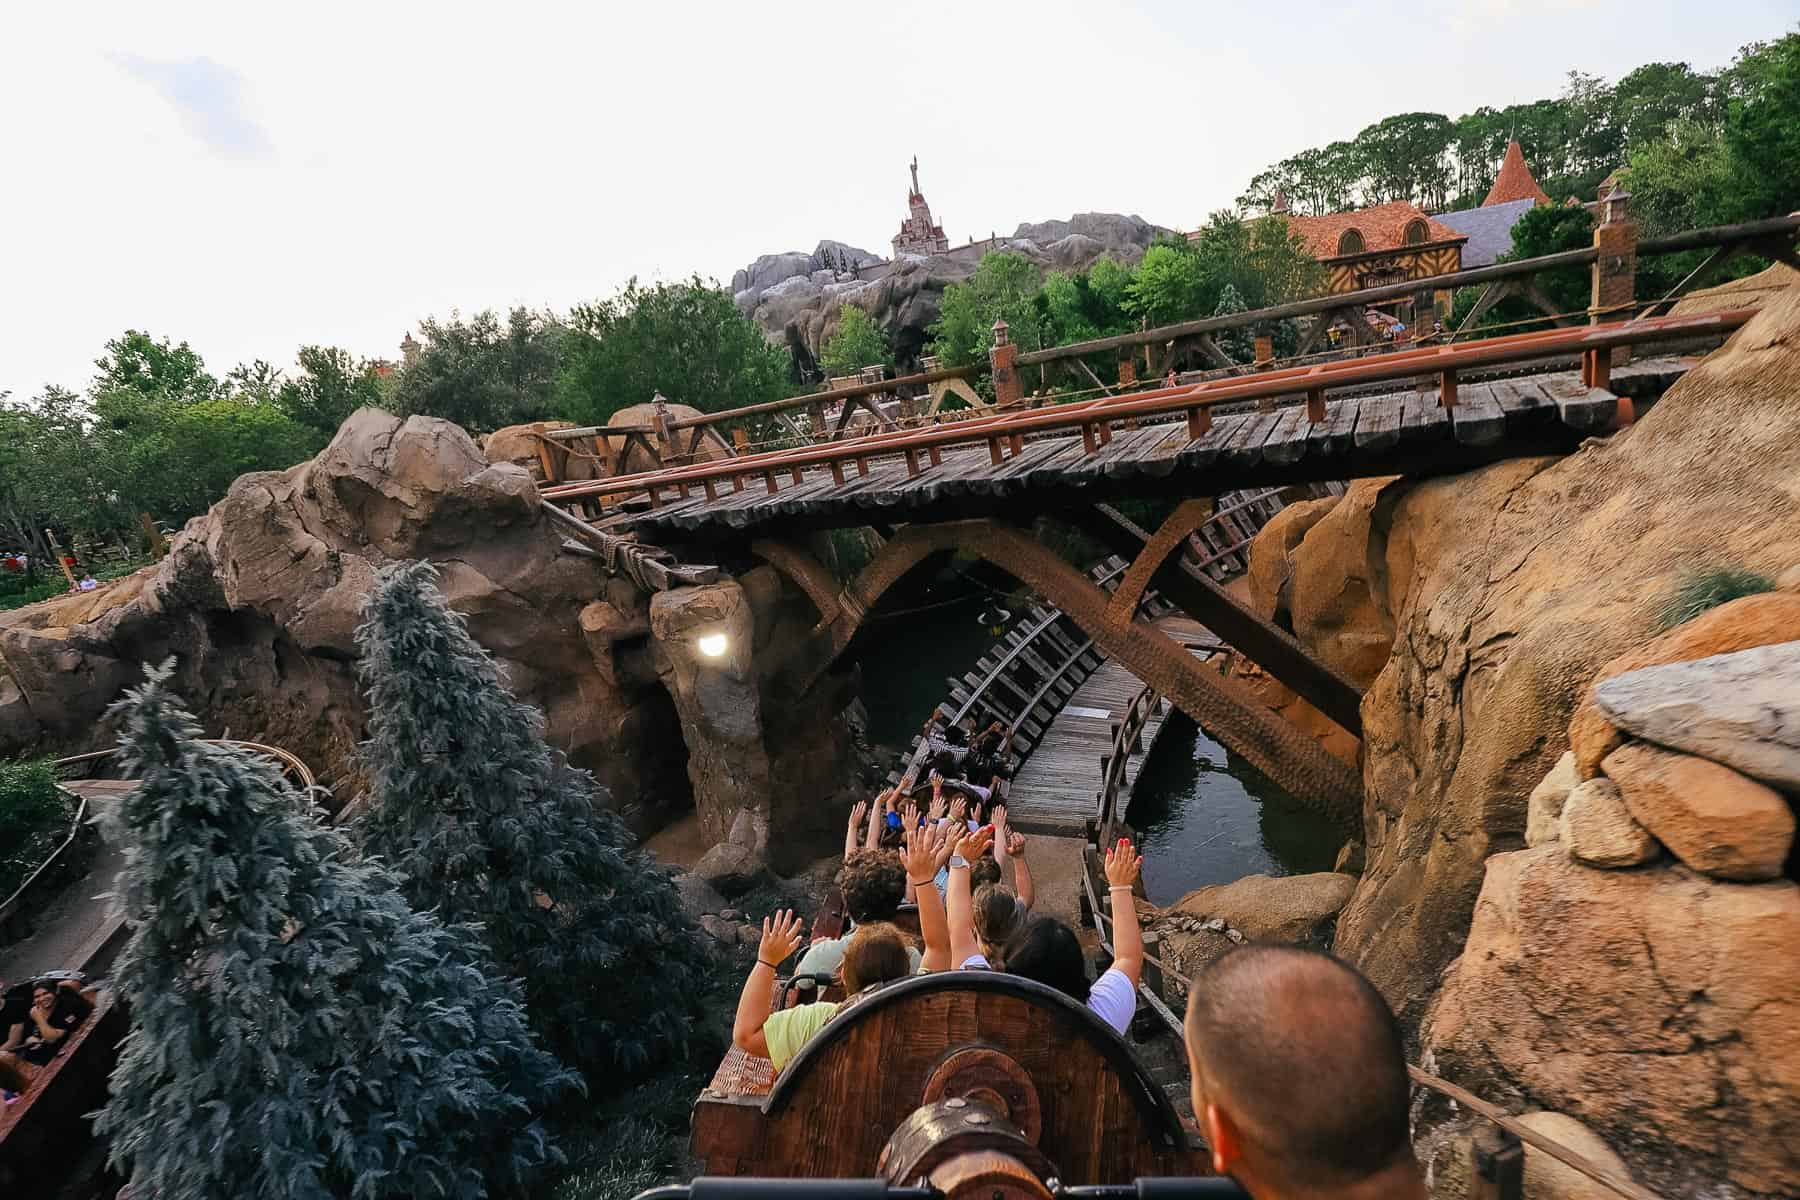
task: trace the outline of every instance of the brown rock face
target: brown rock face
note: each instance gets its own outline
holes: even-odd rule
[[[1800,974],[1793,948],[1800,937],[1800,886],[1787,882],[1723,884],[1674,864],[1626,871],[1595,870],[1571,861],[1557,845],[1491,857],[1466,949],[1446,979],[1423,1034],[1437,1071],[1492,1099],[1509,1097],[1577,1117],[1622,1154],[1639,1178],[1667,1195],[1776,1196],[1800,1194]]]
[[[1392,653],[1364,700],[1366,872],[1339,920],[1336,949],[1369,973],[1407,1020],[1416,1021],[1444,966],[1460,952],[1487,856],[1522,845],[1528,795],[1568,747],[1569,718],[1602,665],[1649,639],[1658,606],[1685,574],[1716,565],[1779,574],[1800,556],[1800,386],[1800,294],[1771,305],[1627,429],[1564,458],[1513,461],[1455,477],[1387,485],[1369,513],[1361,542],[1319,552],[1344,568],[1322,578],[1327,599],[1340,594],[1353,569],[1396,629]],[[1306,591],[1312,547],[1334,524],[1353,534],[1348,496],[1298,546],[1292,587],[1297,607]],[[1296,635],[1330,656],[1336,643],[1318,646],[1296,607]]]
[[[1289,581],[1293,572],[1292,554],[1307,532],[1330,512],[1341,498],[1330,496],[1292,503],[1283,508],[1262,527],[1251,544],[1246,575],[1251,606],[1260,616],[1291,628]]]
[[[1575,756],[1571,751],[1563,755],[1552,769],[1528,796],[1525,838],[1527,846],[1535,846],[1557,840],[1561,835],[1560,818],[1568,797],[1580,780],[1577,774]]]
[[[1322,872],[1291,876],[1250,875],[1227,884],[1199,888],[1178,900],[1169,911],[1189,916],[1221,919],[1253,940],[1294,944],[1307,941],[1341,910],[1354,888],[1354,880],[1346,874]]]
[[[744,808],[761,814],[740,843],[760,855],[767,839],[771,769],[779,771],[800,814],[780,831],[802,853],[821,821],[838,833],[842,816],[829,797],[852,773],[841,695],[790,696],[782,683],[783,658],[814,620],[805,601],[764,583],[737,596],[736,705],[685,706],[679,674],[692,649],[667,622],[668,645],[654,637],[651,600],[623,579],[607,577],[593,560],[562,552],[562,535],[542,519],[536,488],[522,466],[489,463],[465,432],[449,422],[364,410],[354,413],[319,457],[286,471],[245,475],[207,515],[188,523],[162,563],[99,589],[0,615],[0,755],[31,747],[88,750],[111,741],[98,724],[106,706],[140,676],[141,664],[176,656],[179,688],[211,731],[277,744],[298,753],[347,804],[357,790],[353,750],[364,730],[353,633],[376,568],[389,561],[423,557],[439,564],[443,589],[520,696],[545,712],[548,739],[601,778],[618,809],[641,831],[654,828],[700,800],[715,838],[725,837]],[[717,681],[696,668],[690,691],[717,692]],[[734,739],[732,720],[748,713],[751,732]],[[793,716],[778,725],[755,716],[772,708]],[[681,608],[683,599],[667,592],[657,602]]]
[[[1374,544],[1396,479],[1359,479],[1306,530],[1297,552],[1290,550],[1291,572],[1286,586],[1287,608],[1295,635],[1316,655],[1360,686],[1367,687],[1387,661],[1395,630],[1390,608],[1386,605],[1387,571]]]
[[[1608,779],[1615,783],[1633,817],[1689,867],[1720,878],[1746,880],[1779,878],[1795,836],[1794,812],[1778,792],[1718,763],[1633,741],[1608,755],[1601,765]]]
[[[1641,668],[1668,663],[1685,662],[1800,638],[1800,595],[1779,591],[1740,598],[1712,609],[1610,660],[1596,672],[1593,683]],[[1624,740],[1598,707],[1591,685],[1570,721],[1570,738],[1583,779],[1597,775],[1600,761]]]

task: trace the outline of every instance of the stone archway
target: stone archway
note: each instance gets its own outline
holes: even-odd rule
[[[759,540],[751,549],[792,579],[817,605],[821,618],[814,637],[822,643],[810,684],[846,649],[860,624],[884,593],[928,555],[945,550],[968,551],[1009,572],[1075,621],[1098,646],[1168,698],[1212,735],[1309,805],[1353,832],[1361,830],[1362,782],[1356,769],[1326,752],[1317,741],[1263,708],[1241,685],[1210,670],[1156,627],[1132,619],[1135,606],[1111,608],[1112,597],[1024,530],[989,519],[903,527],[850,584],[832,594],[833,578],[809,553],[790,544]],[[1138,591],[1183,537],[1197,513],[1183,504],[1151,541],[1127,573]]]

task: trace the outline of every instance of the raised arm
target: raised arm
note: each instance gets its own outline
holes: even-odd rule
[[[1008,830],[1008,856],[1014,867],[1014,890],[1023,909],[1028,912],[1033,908],[1035,900],[1034,886],[1031,871],[1024,853],[1026,839],[1023,834]]]
[[[909,883],[917,895],[921,935],[926,945],[921,966],[928,971],[946,970],[950,962],[950,941],[943,901],[934,884],[939,852],[947,845],[946,829],[929,825],[920,827],[916,808],[909,804],[903,814],[905,841],[902,859]]]
[[[946,901],[952,967],[959,968],[970,957],[980,952],[980,946],[973,927],[973,909],[969,865],[985,851],[992,840],[994,830],[985,826],[971,833],[952,822],[951,827],[960,838],[950,864]]]
[[[1141,869],[1142,859],[1128,839],[1121,838],[1115,846],[1108,849],[1105,862],[1105,872],[1108,880],[1113,922],[1113,936],[1114,966],[1128,977],[1134,988],[1138,985],[1142,973],[1144,949],[1137,915],[1134,885]]]
[[[886,809],[886,804],[893,792],[883,792],[870,807],[865,838],[864,849],[875,850],[879,848],[879,836]]]
[[[768,1057],[768,1046],[762,1027],[770,1014],[779,964],[789,957],[801,943],[801,922],[791,910],[783,910],[764,920],[762,937],[758,949],[758,961],[751,971],[741,992],[734,1020],[732,1039],[735,1046],[754,1056]]]
[[[859,801],[853,806],[848,819],[843,853],[846,859],[857,850],[858,837],[868,806],[867,802]]]

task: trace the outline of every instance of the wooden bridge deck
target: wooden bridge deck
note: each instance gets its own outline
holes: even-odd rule
[[[1068,699],[1011,783],[1008,795],[1008,822],[1023,832],[1068,837],[1082,837],[1086,821],[1099,815],[1097,795],[1102,773],[1100,760],[1111,752],[1115,726],[1144,685],[1123,664],[1110,660],[1102,664]],[[1219,645],[1212,635],[1190,619],[1171,615],[1156,621],[1157,626],[1198,655],[1210,654]],[[1121,795],[1129,795],[1150,746],[1170,710],[1164,700],[1146,721],[1138,749],[1128,760]]]
[[[1118,496],[1218,495],[1224,491],[1390,474],[1428,474],[1460,470],[1510,457],[1567,452],[1614,420],[1618,394],[1659,395],[1692,365],[1686,358],[1644,359],[1613,372],[1610,391],[1585,386],[1572,371],[1462,385],[1453,409],[1441,408],[1436,388],[1347,396],[1327,401],[1324,422],[1310,423],[1306,404],[1213,415],[1211,428],[1195,439],[1180,419],[1121,429],[1091,454],[1077,432],[1042,436],[996,466],[983,443],[945,448],[940,462],[911,473],[906,461],[871,448],[867,476],[850,469],[841,484],[818,464],[774,467],[720,486],[710,499],[695,485],[683,499],[665,493],[656,506],[619,513],[604,526],[650,537],[731,537],[775,527],[799,529],[962,518],[1097,503]]]

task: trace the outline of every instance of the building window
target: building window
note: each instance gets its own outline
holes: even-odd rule
[[[1345,230],[1340,236],[1337,246],[1337,254],[1341,256],[1359,254],[1365,252],[1365,242],[1363,236],[1358,229],[1353,227]]]
[[[1425,243],[1428,239],[1428,228],[1426,222],[1422,219],[1415,218],[1406,225],[1403,232],[1403,243],[1409,245],[1417,245]]]

